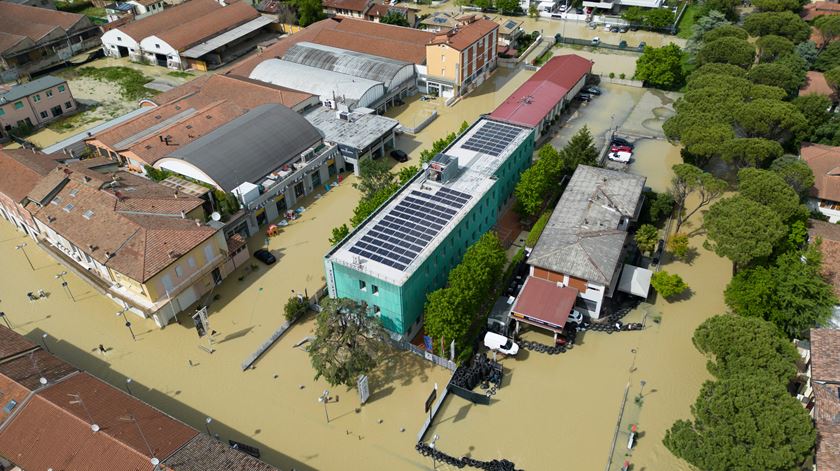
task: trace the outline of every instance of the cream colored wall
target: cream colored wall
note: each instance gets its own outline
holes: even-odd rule
[[[430,45],[426,47],[426,57],[427,75],[431,77],[443,78],[451,81],[460,85],[460,77],[456,74],[456,70],[460,72],[461,64],[461,56],[460,52],[447,45]]]
[[[212,237],[186,254],[182,256],[177,260],[145,283],[145,288],[149,293],[151,300],[156,301],[167,296],[162,279],[167,275],[171,276],[172,284],[178,292],[184,289],[186,286],[178,288],[182,282],[197,272],[203,270],[212,260],[208,260],[204,252],[206,246],[212,246],[213,253],[214,257],[226,250],[227,246],[224,239],[224,235],[222,231],[218,231]],[[193,269],[188,262],[191,257],[195,260],[196,265]],[[182,270],[180,278],[176,273],[178,266]],[[174,297],[175,293],[170,293]]]
[[[60,106],[64,114],[73,113],[76,109],[76,104],[69,87],[66,83],[59,85],[64,88],[63,92],[59,92],[59,86],[54,87],[42,90],[26,97],[4,104],[0,108],[4,111],[0,119],[0,124],[4,125],[17,126],[17,121],[29,118],[33,126],[37,126],[42,123],[50,121],[57,118],[52,116],[51,109],[55,106]],[[23,105],[21,109],[15,109],[15,104],[19,102]],[[43,118],[39,115],[43,111],[47,111],[47,117]],[[70,102],[72,107],[68,108],[64,106],[66,102]],[[35,101],[35,96],[39,96],[39,100]],[[47,96],[48,92],[52,96]]]

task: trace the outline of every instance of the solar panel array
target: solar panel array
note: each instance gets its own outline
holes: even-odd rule
[[[461,146],[462,148],[494,156],[499,156],[502,152],[521,132],[520,128],[515,127],[504,124],[491,121],[487,121],[484,125]]]
[[[351,247],[349,252],[400,270],[404,271],[454,217],[457,213],[470,199],[470,195],[446,188],[442,188],[433,194],[413,190]]]

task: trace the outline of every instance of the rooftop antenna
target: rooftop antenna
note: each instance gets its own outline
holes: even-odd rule
[[[44,376],[42,371],[39,366],[37,361],[34,356],[35,351],[31,351],[29,355],[33,368],[38,370],[39,376],[39,383],[42,385],[46,385],[48,382],[47,378]]]
[[[73,397],[76,401],[70,401],[69,404],[80,404],[84,410],[88,417],[91,424],[90,429],[95,433],[99,431],[100,427],[94,421],[90,412],[82,399],[80,394],[75,394],[69,393],[68,396]]]
[[[127,414],[129,415],[119,417],[119,420],[126,421],[134,423],[149,452],[149,456],[151,456],[153,461],[156,460],[153,451],[142,430],[139,423],[136,419],[133,414]]]

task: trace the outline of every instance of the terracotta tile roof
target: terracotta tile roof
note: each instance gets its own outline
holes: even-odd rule
[[[14,150],[0,149],[0,192],[6,195],[15,201],[22,202],[48,172],[58,164],[41,153],[33,153],[27,150]]]
[[[820,16],[827,15],[833,15],[840,14],[840,4],[826,1],[815,1],[807,4],[803,6],[801,14],[802,18],[806,21],[810,21]]]
[[[369,21],[344,18],[330,18],[315,23],[299,32],[284,38],[267,48],[261,53],[256,54],[245,60],[231,70],[231,74],[244,77],[248,77],[256,66],[268,59],[282,57],[288,49],[300,42],[308,42],[350,50],[417,64],[425,64],[425,46],[435,35],[431,32]]]
[[[71,31],[78,26],[90,24],[84,15],[18,4],[11,2],[0,2],[0,32],[27,37],[36,42],[54,30],[59,29],[62,33]]]
[[[224,7],[187,21],[172,28],[156,33],[156,36],[177,50],[182,51],[254,19],[260,16],[259,12],[246,2],[236,2]]]
[[[276,468],[237,450],[232,449],[226,445],[203,434],[197,434],[189,443],[163,462],[167,466],[179,471],[276,471]]]
[[[79,370],[72,365],[41,349],[37,348],[18,357],[0,363],[0,377],[5,377],[29,391],[33,391],[41,387],[40,379],[45,377],[50,385]]]
[[[236,233],[227,239],[228,253],[232,254],[237,250],[248,243],[240,234]]]
[[[36,218],[74,244],[95,260],[141,283],[145,282],[175,261],[180,254],[185,254],[215,234],[217,230],[181,217],[182,212],[187,213],[204,204],[202,199],[183,196],[176,198],[173,190],[127,172],[120,171],[112,174],[119,186],[100,190],[101,182],[84,180],[78,166],[71,165],[58,167],[53,173],[63,178],[65,185],[50,202],[39,208],[30,208]],[[178,254],[173,259],[169,253]]]
[[[813,243],[819,238],[821,241],[820,250],[822,254],[822,273],[833,286],[836,295],[840,296],[840,225],[828,223],[824,221],[810,220],[809,237]]]
[[[480,18],[466,25],[458,27],[452,30],[437,35],[430,41],[429,45],[436,45],[445,44],[457,50],[463,50],[493,31],[499,28],[499,24],[493,21],[482,18]]]
[[[14,413],[15,413],[22,407],[24,402],[31,392],[26,388],[0,373],[0,427]]]
[[[814,410],[814,417],[818,434],[818,441],[816,457],[818,470],[840,471],[840,329],[811,329],[810,339],[811,343],[811,372],[815,403]]]
[[[821,424],[817,423],[817,430],[816,471],[840,471],[840,425],[834,424],[830,425],[825,423]]]
[[[145,471],[151,469],[150,458],[166,459],[196,436],[197,431],[86,373],[80,373],[41,391],[30,399],[19,413],[9,420],[0,434],[0,453],[24,469],[99,470],[126,471],[130,470]],[[85,405],[78,404],[72,395],[76,395]],[[98,425],[99,431],[91,431],[92,424]]]
[[[369,4],[369,0],[324,0],[322,3],[325,8],[342,9],[363,13]]]
[[[166,9],[162,12],[154,14],[120,27],[118,29],[138,42],[149,36],[162,33],[206,14],[223,8],[216,0],[192,0],[180,4],[174,7]]]
[[[558,287],[556,283],[546,280],[529,276],[524,285],[512,310],[513,313],[538,321],[550,323],[558,329],[562,329],[566,322],[574,305],[579,290],[569,287]]]
[[[825,78],[823,73],[815,71],[808,71],[806,75],[806,81],[799,91],[799,96],[802,96],[814,94],[822,95],[833,99],[836,95],[832,87],[830,87]]]
[[[820,328],[811,329],[811,355],[812,375],[813,381],[835,381],[840,382],[840,330]]]
[[[387,4],[381,3],[377,3],[372,5],[365,13],[365,15],[376,18],[380,18],[385,16],[392,11],[397,12],[403,15],[403,16],[407,16],[409,12],[413,10],[415,12],[420,11],[412,8],[400,6],[394,6]]]
[[[21,42],[29,40],[31,43],[31,39],[23,36],[2,31],[0,31],[0,53],[7,51],[20,44]]]
[[[9,357],[37,348],[37,345],[29,340],[4,326],[0,326],[0,361]]]
[[[800,153],[802,159],[806,162],[813,172],[815,177],[815,182],[814,186],[811,190],[811,196],[832,201],[840,201],[840,147],[835,147],[818,144],[810,144],[806,143],[801,146]]]

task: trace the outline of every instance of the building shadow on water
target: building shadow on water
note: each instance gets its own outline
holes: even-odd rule
[[[132,379],[129,386],[126,376],[110,368],[108,357],[114,353],[107,352],[103,357],[59,339],[51,338],[50,351],[62,353],[58,357],[121,390],[141,400],[171,416],[193,427],[200,433],[207,433],[208,428],[212,436],[229,446],[228,440],[233,440],[259,449],[261,454],[260,459],[283,470],[316,471],[315,468],[292,458],[278,450],[272,449],[265,443],[216,419],[211,412],[203,412],[193,408],[174,397],[181,394],[180,390],[164,392]],[[42,336],[45,332],[38,327],[25,336],[40,345]],[[206,417],[212,417],[212,422],[207,426],[205,421]],[[259,435],[262,429],[255,429],[253,435]],[[93,351],[98,351],[98,346],[92,346]],[[93,410],[91,414],[95,415],[97,411]],[[77,359],[69,362],[68,358]]]

